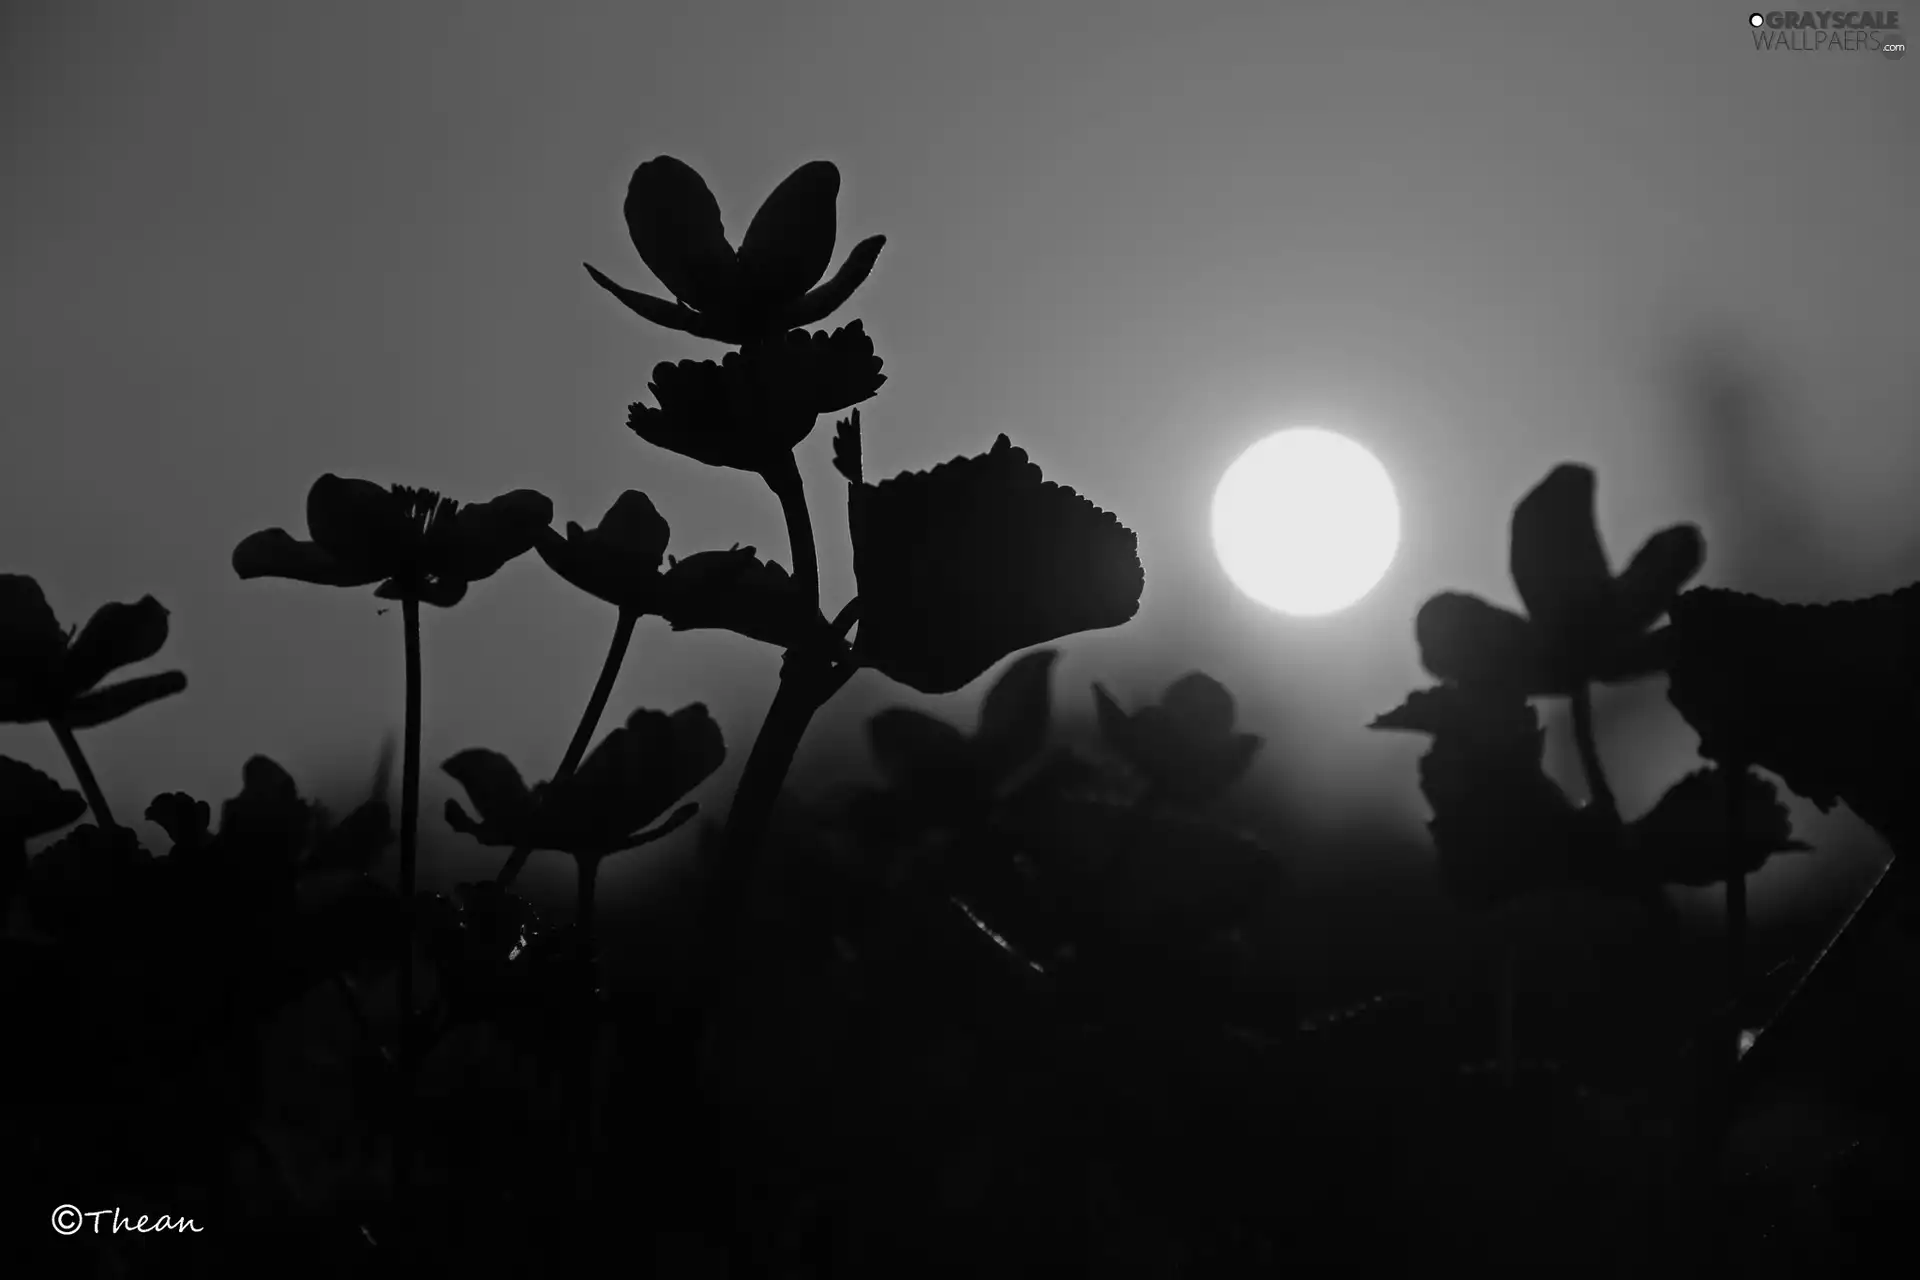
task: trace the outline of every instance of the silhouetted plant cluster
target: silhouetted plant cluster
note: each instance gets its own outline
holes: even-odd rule
[[[237,575],[359,589],[399,603],[405,682],[398,823],[390,809],[391,744],[366,801],[336,819],[261,756],[222,807],[170,791],[144,810],[171,844],[156,855],[112,814],[77,735],[186,689],[179,671],[102,682],[161,653],[170,617],[151,596],[63,630],[32,577],[0,576],[0,721],[50,726],[80,790],[0,756],[0,901],[12,919],[5,975],[45,1118],[13,1116],[15,1145],[62,1187],[178,1199],[167,1211],[237,1215],[235,1149],[283,1182],[289,1217],[326,1238],[312,1265],[515,1268],[635,1242],[583,1228],[582,1204],[646,1217],[650,1265],[692,1275],[717,1247],[738,1274],[1267,1273],[1283,1258],[1406,1264],[1377,1227],[1407,1221],[1463,1258],[1509,1257],[1478,1238],[1502,1211],[1474,1195],[1539,1196],[1553,1141],[1648,1145],[1644,1132],[1595,1138],[1593,1091],[1578,1081],[1521,1087],[1509,945],[1493,1093],[1459,1080],[1470,1045],[1392,998],[1305,1018],[1285,958],[1288,850],[1224,818],[1219,801],[1247,775],[1263,740],[1238,728],[1232,694],[1198,671],[1130,709],[1095,684],[1092,744],[1059,733],[1053,642],[1131,620],[1145,588],[1134,533],[998,437],[986,451],[875,482],[864,474],[862,409],[887,381],[862,321],[820,331],[875,268],[885,238],[861,240],[832,275],[840,174],[816,160],[781,181],[734,244],[700,175],[663,156],[634,170],[623,209],[634,246],[669,298],[590,276],[643,320],[731,348],[717,359],[660,363],[625,423],[642,444],[759,478],[784,514],[789,565],[742,545],[673,555],[670,523],[644,492],[625,490],[593,526],[554,527],[554,503],[529,489],[465,503],[426,489],[323,474],[307,491],[305,538],[269,528],[234,548]],[[1468,913],[1511,912],[1567,892],[1662,908],[1667,887],[1726,884],[1730,1022],[1712,1032],[1732,1059],[1748,1026],[1745,881],[1775,854],[1802,850],[1769,772],[1825,809],[1843,800],[1901,848],[1913,841],[1920,587],[1864,602],[1804,607],[1686,585],[1702,570],[1705,539],[1688,524],[1659,531],[1615,574],[1596,533],[1594,472],[1562,464],[1512,514],[1510,571],[1524,612],[1445,592],[1420,608],[1413,636],[1434,683],[1372,723],[1430,739],[1418,769],[1440,884]],[[504,859],[444,896],[419,892],[424,604],[446,611],[527,553],[614,611],[608,652],[564,755],[545,776],[480,745],[447,756],[445,826]],[[601,721],[642,619],[679,631],[730,630],[781,651],[780,681],[721,821],[702,823],[690,892],[671,901],[685,944],[636,991],[608,991],[596,942],[599,869],[692,824],[728,747],[702,702]],[[268,1137],[275,1036],[345,1018],[333,1048],[365,1158],[323,1207]],[[999,667],[971,729],[901,706],[866,723],[876,781],[828,808],[776,805],[814,716],[864,667],[925,695],[953,693]],[[1620,814],[1594,730],[1593,688],[1663,676],[1706,761],[1637,818]],[[831,434],[858,594],[829,612],[797,456],[822,416],[843,413]],[[1588,1230],[1630,1179],[1588,1171],[1536,1206],[1539,1232]],[[1539,700],[1567,699],[1587,795],[1579,804],[1546,773]],[[575,910],[543,915],[512,886],[538,851],[574,860]],[[1417,1172],[1422,1151],[1485,1142],[1465,1178]]]

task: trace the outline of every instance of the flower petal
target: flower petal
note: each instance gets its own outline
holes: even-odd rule
[[[1700,571],[1705,555],[1704,539],[1698,527],[1679,524],[1656,533],[1638,550],[1615,584],[1617,623],[1625,634],[1637,634],[1652,626],[1667,610],[1684,585]]]
[[[673,295],[699,311],[727,311],[739,296],[737,255],[726,239],[717,202],[701,176],[683,161],[664,155],[638,165],[631,177],[623,211],[632,240],[644,263]]]
[[[126,715],[149,704],[184,691],[188,680],[183,672],[170,671],[132,679],[93,690],[71,701],[60,718],[71,729],[94,727]]]
[[[370,582],[401,571],[416,535],[404,500],[391,489],[365,480],[342,478],[330,473],[322,475],[310,488],[306,509],[310,538],[359,576],[356,582]]]
[[[956,691],[1011,653],[1085,630],[1118,626],[1136,615],[1145,583],[1133,531],[1074,491],[1046,480],[1027,456],[1002,434],[989,452],[850,490],[850,518],[862,610],[856,648],[861,661],[924,693]]]
[[[521,488],[488,501],[459,508],[450,522],[442,522],[429,532],[426,569],[434,575],[470,583],[490,577],[504,565],[532,548],[543,530],[550,528],[554,510],[550,499],[535,491]]]
[[[367,585],[385,576],[381,571],[352,568],[314,542],[294,540],[284,529],[275,528],[248,535],[234,550],[232,563],[237,576],[244,580],[266,577],[278,577],[320,585],[346,587]]]
[[[1232,732],[1235,719],[1235,706],[1231,693],[1217,680],[1201,672],[1192,672],[1180,678],[1163,695],[1160,705],[1185,734],[1198,739],[1226,737]]]
[[[1548,634],[1578,632],[1601,620],[1612,580],[1595,522],[1595,475],[1591,468],[1562,463],[1520,501],[1511,519],[1510,572],[1530,618]]]
[[[443,763],[442,770],[462,786],[480,816],[488,825],[513,830],[523,828],[533,813],[532,796],[516,767],[504,755],[491,750],[475,748],[461,751]]]
[[[784,310],[821,280],[832,260],[835,238],[835,207],[841,179],[836,165],[823,160],[804,163],[778,185],[757,210],[741,242],[738,259],[744,301],[757,310]]]
[[[1044,748],[1051,725],[1051,672],[1059,654],[1055,649],[1040,649],[1023,656],[1008,666],[987,692],[982,702],[978,726],[971,741],[976,755],[996,780],[1005,779],[1033,759]]]
[[[1414,625],[1423,668],[1441,680],[1485,686],[1509,686],[1529,694],[1550,692],[1536,633],[1526,619],[1475,596],[1449,592],[1434,596],[1420,608]]]
[[[271,857],[275,863],[290,864],[304,848],[313,820],[313,807],[301,798],[292,776],[273,759],[258,754],[244,764],[242,792],[223,803],[218,841],[228,855],[251,860]]]
[[[885,235],[876,235],[858,243],[832,279],[809,292],[793,306],[785,318],[783,328],[804,328],[820,322],[844,305],[870,274],[886,241]]]
[[[110,603],[98,609],[69,647],[66,668],[67,687],[70,695],[86,691],[114,670],[151,658],[163,647],[168,635],[168,610],[149,594],[134,604]]]
[[[729,341],[732,335],[732,327],[687,306],[622,286],[588,264],[583,264],[594,281],[637,314],[662,327],[717,341]]]
[[[30,668],[36,671],[48,670],[61,659],[67,647],[68,637],[50,607],[39,584],[30,575],[0,575],[0,670]]]

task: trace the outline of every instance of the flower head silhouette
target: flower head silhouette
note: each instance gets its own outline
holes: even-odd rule
[[[326,474],[314,482],[307,499],[308,541],[296,540],[283,529],[272,528],[248,536],[234,549],[233,567],[240,578],[279,577],[321,585],[351,587],[382,583],[375,594],[384,599],[410,599],[447,608],[461,601],[470,583],[489,577],[507,563],[531,548],[552,519],[552,502],[534,491],[516,490],[489,501],[465,506],[426,489],[382,485]]]
[[[726,355],[719,363],[687,361],[657,364],[649,388],[658,402],[657,409],[642,402],[630,405],[629,426],[643,440],[705,464],[765,474],[790,464],[791,451],[812,432],[819,415],[843,410],[873,397],[885,381],[882,363],[860,321],[830,333],[798,330]]]
[[[1216,679],[1195,671],[1172,683],[1157,705],[1150,705],[1129,716],[1099,684],[1094,686],[1097,717],[1103,740],[1144,779],[1154,795],[1185,804],[1201,804],[1213,798],[1243,775],[1263,741],[1258,735],[1233,732],[1235,712],[1232,696]]]
[[[639,709],[589,753],[570,776],[528,789],[517,769],[502,755],[482,748],[457,753],[441,767],[464,788],[479,817],[477,821],[454,799],[446,803],[448,825],[489,845],[543,848],[594,858],[652,842],[692,817],[695,806],[686,806],[663,828],[643,830],[714,772],[725,759],[721,733],[703,705],[695,703],[672,714]]]
[[[104,604],[77,633],[62,628],[33,577],[0,574],[0,722],[23,723],[49,722],[70,729],[97,726],[184,690],[187,678],[179,670],[138,677],[101,688],[99,683],[114,670],[150,659],[163,647],[168,635],[168,611],[150,595],[132,604]]]
[[[869,485],[859,478],[858,414],[841,423],[835,459],[852,484],[848,501],[861,612],[854,648],[858,661],[924,693],[945,693],[959,689],[1014,652],[1082,631],[1118,626],[1135,616],[1145,584],[1133,531],[1071,489],[1046,480],[1027,455],[1002,434],[990,451]]]
[[[586,269],[598,284],[642,317],[662,326],[730,344],[743,344],[817,323],[844,304],[872,270],[886,238],[874,235],[856,245],[832,280],[819,284],[832,259],[840,175],[832,162],[815,161],[802,165],[778,185],[756,212],[737,250],[728,242],[716,199],[698,173],[678,159],[662,155],[635,168],[623,209],[631,238],[643,261],[677,301],[670,301],[618,285],[589,264]]]
[[[1661,667],[1660,649],[1648,633],[1703,562],[1704,544],[1697,527],[1679,524],[1652,535],[1617,577],[1610,570],[1594,523],[1595,475],[1588,467],[1563,463],[1517,504],[1511,524],[1510,572],[1527,612],[1524,617],[1471,595],[1445,592],[1430,599],[1416,617],[1416,634],[1424,667],[1441,680],[1512,687],[1530,696],[1572,694],[1590,682],[1617,682],[1652,673]]]

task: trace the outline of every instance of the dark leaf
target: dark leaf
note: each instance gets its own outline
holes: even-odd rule
[[[0,843],[30,840],[76,822],[86,811],[86,801],[80,794],[66,789],[52,778],[29,765],[0,755]]]
[[[1790,815],[1770,782],[1750,772],[1732,775],[1739,790],[1738,845],[1734,846],[1729,811],[1728,772],[1718,768],[1693,771],[1669,789],[1652,810],[1632,824],[1631,836],[1635,853],[1651,877],[1665,883],[1702,887],[1727,880],[1730,866],[1747,875],[1759,870],[1774,853],[1806,851],[1811,847],[1793,838]]]
[[[780,564],[759,561],[753,547],[736,547],[729,550],[698,553],[674,562],[662,580],[658,611],[675,630],[724,629],[783,648],[798,648],[819,637],[826,625],[817,608],[811,608],[795,582]]]
[[[855,564],[862,607],[856,650],[861,662],[927,694],[956,691],[1011,653],[1082,631],[1121,625],[1137,613],[1144,582],[1133,532],[1072,490],[1044,480],[1039,469],[1003,435],[989,452],[851,490]]]
[[[406,499],[394,489],[359,479],[348,479],[327,472],[313,482],[307,500],[307,522],[312,541],[357,576],[356,585],[400,572],[405,549],[410,546],[416,527]]]
[[[856,485],[862,483],[862,448],[859,411],[855,409],[850,417],[837,422],[833,445],[834,468],[851,484]]]
[[[206,842],[211,832],[212,812],[210,805],[182,791],[157,795],[147,807],[144,816],[161,827],[177,848],[196,849]]]
[[[1682,587],[1701,570],[1705,554],[1704,538],[1695,526],[1678,525],[1658,532],[1636,553],[1616,583],[1616,622],[1625,632],[1643,633],[1666,613]]]

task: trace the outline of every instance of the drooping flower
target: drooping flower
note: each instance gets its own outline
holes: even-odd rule
[[[441,767],[465,789],[478,819],[450,798],[445,809],[448,825],[491,846],[550,849],[585,857],[599,857],[654,841],[691,818],[697,806],[686,805],[658,829],[644,830],[716,770],[726,755],[720,731],[703,704],[695,703],[670,715],[641,708],[590,752],[571,776],[528,788],[511,762],[497,752],[474,748],[456,754]]]
[[[1094,686],[1098,722],[1104,741],[1161,796],[1185,804],[1204,804],[1242,776],[1264,740],[1257,735],[1233,732],[1235,710],[1232,696],[1217,680],[1195,671],[1172,683],[1160,701],[1129,716],[1099,684]]]
[[[623,492],[597,526],[589,531],[570,521],[563,535],[549,527],[539,533],[535,549],[552,570],[572,585],[623,610],[644,615],[658,612],[661,603],[662,567],[670,537],[670,527],[646,495],[630,490]]]
[[[382,583],[375,594],[384,599],[413,599],[447,608],[462,599],[470,583],[487,578],[533,546],[552,518],[552,502],[532,490],[516,490],[489,501],[465,506],[425,489],[382,485],[325,474],[312,485],[307,500],[308,541],[296,540],[283,529],[273,528],[250,535],[235,548],[232,565],[240,578],[279,577],[321,585],[351,587]]]
[[[1038,466],[1001,434],[990,451],[870,485],[861,479],[858,412],[840,424],[835,461],[851,484],[849,513],[861,612],[854,648],[856,660],[924,693],[955,692],[1010,654],[1078,632],[1121,625],[1136,615],[1145,583],[1134,532],[1070,488],[1045,480]]]
[[[1610,571],[1595,523],[1595,477],[1591,468],[1565,463],[1557,467],[1516,506],[1511,525],[1510,572],[1526,610],[1524,617],[1475,596],[1448,592],[1433,597],[1419,611],[1415,628],[1424,667],[1441,680],[1514,688],[1529,696],[1569,694],[1591,682],[1620,682],[1660,670],[1660,648],[1649,633],[1702,563],[1705,543],[1694,525],[1676,525],[1652,535],[1617,577]]]
[[[183,672],[170,671],[97,687],[114,670],[152,658],[168,639],[168,611],[150,595],[132,604],[111,603],[101,607],[77,633],[62,628],[33,577],[0,574],[0,722],[29,723],[47,721],[73,728],[91,727],[114,720],[152,702],[182,692],[188,683]]]
[[[588,264],[593,279],[637,314],[665,327],[730,344],[743,344],[817,323],[844,304],[871,271],[886,238],[874,235],[856,245],[832,280],[819,284],[833,257],[840,174],[830,161],[804,163],[777,186],[757,211],[736,251],[726,236],[717,202],[700,175],[680,160],[662,155],[635,168],[623,208],[631,238],[643,261],[677,301],[670,301],[619,285]]]
[[[830,333],[796,330],[726,355],[721,361],[683,361],[656,365],[649,388],[658,402],[657,409],[642,402],[630,405],[629,426],[643,440],[705,464],[763,473],[787,463],[793,449],[813,430],[819,415],[843,410],[873,397],[885,381],[882,363],[860,321]]]

